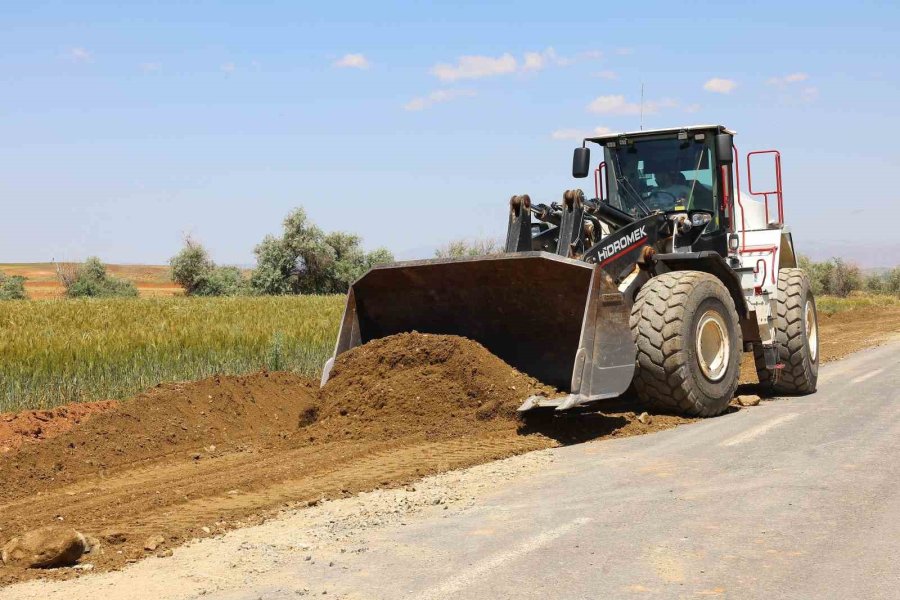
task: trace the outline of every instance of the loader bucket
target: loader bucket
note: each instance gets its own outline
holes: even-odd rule
[[[334,357],[366,342],[394,334],[413,331],[461,336],[477,341],[506,362],[541,381],[574,394],[580,401],[620,395],[630,383],[635,355],[625,307],[621,295],[603,271],[593,265],[543,252],[527,252],[469,259],[443,259],[407,262],[372,269],[350,287]],[[333,358],[326,365],[322,383],[326,383]]]

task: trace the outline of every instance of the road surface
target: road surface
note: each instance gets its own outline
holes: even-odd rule
[[[145,561],[128,570],[62,583],[31,583],[0,591],[0,598],[101,596],[114,599],[131,587],[128,597],[283,598],[311,597],[388,599],[617,598],[900,598],[900,344],[892,343],[822,367],[818,394],[774,401],[735,413],[650,435],[569,446],[500,461],[510,468],[484,466],[422,487],[437,500],[417,510],[380,512],[368,499],[351,499],[345,512],[329,507],[315,517],[307,509],[284,519],[177,550],[173,558]],[[342,519],[349,514],[383,515],[364,526],[344,527]],[[331,535],[311,535],[313,524]],[[446,501],[433,491],[452,492]]]

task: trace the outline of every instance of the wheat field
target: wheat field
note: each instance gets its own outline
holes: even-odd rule
[[[161,382],[192,380],[219,373],[234,374],[260,369],[291,370],[314,377],[332,351],[344,302],[344,296],[293,296],[283,297],[188,298],[180,297],[26,301],[0,302],[0,412],[34,408],[48,408],[67,402],[124,398]]]

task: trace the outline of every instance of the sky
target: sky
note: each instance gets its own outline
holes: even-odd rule
[[[586,133],[638,130],[642,84],[645,129],[715,122],[735,130],[738,151],[775,148],[782,152],[785,216],[800,252],[823,258],[838,252],[868,267],[900,264],[900,117],[900,2],[565,2],[171,2],[1,2],[0,15],[0,263],[82,259],[93,254],[110,263],[163,263],[179,249],[186,234],[202,242],[219,264],[253,264],[253,248],[266,234],[279,232],[285,214],[301,205],[322,228],[359,233],[368,249],[385,245],[401,258],[426,257],[450,239],[505,236],[508,197],[525,192],[541,203],[559,200],[566,188],[583,187],[593,197],[591,181],[571,178],[571,152]]]

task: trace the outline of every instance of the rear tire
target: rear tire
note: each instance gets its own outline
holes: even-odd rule
[[[672,411],[689,416],[711,417],[720,414],[727,408],[737,386],[743,345],[741,331],[733,299],[721,281],[707,273],[692,271],[677,271],[663,274],[653,278],[640,289],[632,309],[630,322],[637,349],[637,361],[634,386],[639,398],[664,411]]]
[[[754,344],[754,355],[759,383],[764,390],[775,393],[788,394],[808,394],[816,391],[819,361],[819,343],[816,305],[808,277],[804,270],[797,268],[784,268],[779,270],[776,310],[774,322],[779,351],[778,360],[784,367],[779,370],[766,369],[761,344]]]

